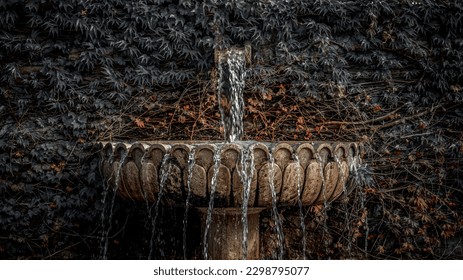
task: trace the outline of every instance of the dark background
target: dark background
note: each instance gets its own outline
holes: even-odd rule
[[[431,0],[348,1],[122,1],[31,0],[27,1],[0,1],[0,255],[3,259],[86,259],[101,258],[108,242],[106,258],[146,259],[151,246],[151,212],[145,205],[119,200],[106,190],[99,172],[99,140],[222,139],[215,90],[214,50],[252,43],[252,62],[248,67],[245,94],[245,139],[270,140],[331,140],[364,142],[367,152],[353,192],[347,199],[324,206],[302,208],[308,243],[305,251],[307,258],[404,259],[441,259],[462,258],[462,217],[463,98],[462,94],[463,44],[463,4],[458,1]],[[183,258],[182,227],[183,209],[162,208],[152,243],[155,258]],[[285,258],[303,258],[299,209],[284,208],[280,210],[285,230]],[[278,249],[271,212],[264,212],[261,218],[262,258],[276,258]],[[188,258],[200,258],[198,227],[192,221],[188,234]]]

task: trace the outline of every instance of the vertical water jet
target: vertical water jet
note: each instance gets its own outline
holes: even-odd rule
[[[218,69],[218,74],[217,93],[222,125],[224,132],[224,137],[226,142],[231,142],[241,140],[243,132],[243,119],[244,107],[243,92],[245,84],[245,53],[243,49],[235,48],[231,48],[223,51],[219,51],[217,55],[218,59],[217,67]]]

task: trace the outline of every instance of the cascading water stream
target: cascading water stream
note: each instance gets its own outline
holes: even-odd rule
[[[359,175],[358,172],[357,167],[353,167],[355,168],[356,176],[359,176],[358,180],[359,179],[358,185],[359,191],[360,205],[361,211],[360,222],[362,222],[365,231],[364,236],[367,238],[364,238],[364,248],[365,258],[368,258],[368,238],[370,231],[369,225],[368,222],[368,210],[366,206],[365,182],[365,178],[361,178],[364,176],[360,176]]]
[[[344,202],[342,204],[345,215],[344,219],[345,221],[344,225],[346,229],[344,229],[348,232],[348,236],[352,236],[351,228],[349,220],[349,212],[347,208],[347,204],[348,203]],[[342,162],[338,155],[335,154],[335,160],[338,165],[340,169],[341,176],[341,180],[345,181],[346,177],[349,175],[344,173],[344,169],[342,167]],[[347,246],[347,251],[350,258],[351,256],[352,242],[352,238],[347,238],[348,241]],[[346,184],[343,184],[343,193],[346,194],[348,193]]]
[[[318,152],[315,156],[315,157],[320,167],[320,175],[322,182],[322,189],[323,209],[322,213],[323,215],[323,233],[322,240],[324,240],[325,249],[329,247],[329,242],[328,238],[325,238],[325,234],[329,233],[327,221],[328,201],[327,197],[326,196],[326,187],[327,189],[324,171],[323,161],[319,153]]]
[[[166,153],[163,157],[160,169],[160,180],[159,191],[158,195],[157,200],[154,206],[154,217],[152,220],[152,229],[150,241],[150,250],[148,255],[148,259],[151,260],[153,251],[154,249],[154,240],[156,229],[156,224],[157,218],[159,214],[159,207],[163,193],[163,190],[165,186],[169,174],[170,174],[171,170],[171,166],[168,161],[170,157],[170,153]]]
[[[241,168],[239,172],[240,178],[243,185],[243,193],[242,212],[242,216],[241,220],[243,225],[243,236],[242,240],[243,254],[243,259],[247,259],[248,247],[248,211],[248,207],[251,185],[253,178],[255,170],[254,161],[253,146],[251,145],[249,146],[244,146],[241,152]]]
[[[204,259],[208,260],[208,233],[212,220],[212,214],[214,206],[215,194],[217,186],[217,179],[220,167],[221,154],[222,146],[217,144],[214,154],[213,158],[214,162],[213,169],[213,175],[211,181],[211,188],[209,206],[208,205],[207,215],[204,232],[203,243],[203,253]]]
[[[230,142],[241,140],[243,132],[243,119],[244,107],[243,92],[245,84],[245,64],[244,51],[236,48],[232,48],[220,54],[218,65],[218,72],[219,74],[217,92],[220,114],[221,112],[221,119],[224,130],[225,141]]]
[[[299,210],[300,224],[302,232],[302,244],[303,252],[302,252],[304,261],[306,258],[306,249],[307,243],[306,236],[306,232],[305,221],[304,223],[305,217],[303,211],[302,198],[301,200],[302,188],[302,180],[301,175],[303,175],[299,172],[297,172],[297,194]],[[300,166],[300,162],[297,153],[293,154],[294,159],[298,166]]]
[[[109,241],[109,232],[110,232],[112,228],[112,224],[114,205],[117,192],[120,186],[121,178],[121,173],[123,165],[125,162],[128,156],[128,152],[126,151],[122,153],[118,168],[117,168],[115,176],[115,187],[113,191],[113,195],[111,199],[111,205],[110,203],[108,222],[108,227],[106,231],[105,232],[103,228],[102,242],[103,244],[101,255],[101,259],[106,259],[107,252]],[[104,214],[103,213],[102,218],[104,218]]]
[[[277,206],[277,196],[274,183],[275,177],[274,165],[275,165],[274,159],[271,151],[269,154],[270,171],[269,174],[269,185],[271,190],[272,200],[272,206],[273,216],[275,223],[275,227],[277,235],[278,243],[279,247],[278,258],[279,260],[283,259],[284,253],[284,235],[282,225],[278,211]]]
[[[153,233],[155,230],[155,225],[156,221],[153,219],[152,214],[153,207],[151,205],[150,207],[150,202],[146,193],[143,188],[142,194],[145,202],[145,204],[147,213],[149,221],[151,222],[151,234],[152,232],[150,243],[150,245],[153,241],[152,242],[153,237]],[[140,161],[142,165],[145,163],[146,155],[147,157],[148,153],[144,153]],[[150,257],[151,253],[151,251],[149,254]],[[151,244],[150,247],[151,249]]]
[[[149,202],[148,197],[146,193],[145,189],[142,189],[142,195],[144,199],[147,211],[148,217],[151,221],[151,210],[150,212],[151,207],[149,206]],[[149,153],[144,153],[141,158],[140,161],[141,165],[143,166],[145,163],[146,158],[148,154]]]
[[[192,149],[189,154],[188,161],[188,168],[187,189],[187,195],[185,205],[185,209],[183,223],[183,252],[184,258],[186,261],[187,257],[187,232],[188,214],[190,205],[191,193],[191,184],[193,176],[193,168],[195,164],[195,149]]]
[[[101,214],[101,219],[102,231],[100,243],[100,258],[105,259],[105,254],[106,256],[105,250],[106,238],[107,238],[106,234],[105,225],[107,220],[105,215],[106,211],[106,201],[109,191],[110,186],[109,181],[109,180],[104,183],[104,187],[103,194],[101,202],[103,208]],[[114,161],[114,156],[111,152],[109,159],[108,160],[109,165],[112,166]]]

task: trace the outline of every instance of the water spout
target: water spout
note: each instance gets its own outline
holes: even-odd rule
[[[230,142],[241,140],[243,133],[243,119],[244,107],[243,92],[245,84],[245,51],[237,48],[232,48],[219,52],[217,59],[218,75],[219,73],[217,92],[222,123],[224,130],[225,141]]]

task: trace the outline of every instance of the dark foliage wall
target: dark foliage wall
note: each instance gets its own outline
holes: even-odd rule
[[[298,225],[298,209],[282,209],[286,234],[286,258],[301,258],[302,251],[312,258],[459,258],[462,252],[448,250],[462,233],[463,81],[463,4],[453,0],[329,1],[235,1],[205,0],[201,1],[46,0],[0,1],[0,257],[5,258],[99,258],[102,229],[106,228],[104,198],[105,188],[98,170],[98,140],[157,139],[222,139],[215,95],[214,50],[251,43],[252,59],[246,78],[245,139],[344,140],[364,142],[368,150],[355,189],[349,198],[325,207],[310,207],[303,209],[309,242],[305,251],[300,248],[301,231]],[[136,216],[139,206],[116,200],[113,245],[119,243],[130,215]],[[274,237],[271,219],[263,214],[263,256],[271,259]],[[162,253],[158,257],[179,257],[182,253]],[[118,257],[137,258],[147,255],[131,254]],[[157,245],[167,249],[169,242],[164,241]],[[126,248],[144,248],[145,243]]]

